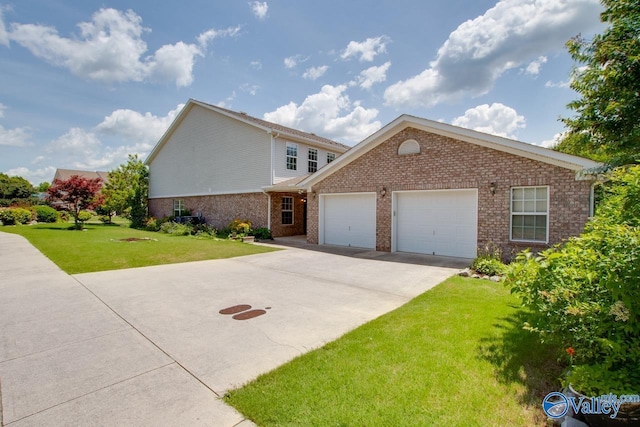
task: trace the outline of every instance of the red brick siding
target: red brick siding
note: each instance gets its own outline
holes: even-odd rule
[[[296,193],[271,193],[271,229],[273,237],[279,237],[299,235],[304,235],[305,211],[305,202],[303,196]],[[284,196],[293,198],[294,208],[294,225],[283,225],[281,212],[282,200]]]
[[[581,232],[588,218],[590,205],[590,181],[576,181],[574,172],[544,163],[411,128],[407,128],[314,186],[308,205],[308,242],[318,243],[318,194],[331,193],[377,191],[377,250],[391,251],[391,224],[392,192],[403,190],[425,190],[478,188],[478,248],[490,243],[500,246],[507,257],[516,251],[528,247],[539,249],[547,245],[534,245],[509,241],[510,213],[510,188],[517,186],[537,186],[548,185],[550,190],[549,223],[549,246]],[[422,153],[400,156],[396,155],[399,145],[407,139],[415,139],[420,145]],[[496,194],[491,194],[489,184],[496,182]],[[386,187],[386,196],[380,196],[380,190]]]

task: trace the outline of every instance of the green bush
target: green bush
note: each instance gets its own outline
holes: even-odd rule
[[[228,227],[229,227],[232,233],[240,234],[244,235],[248,234],[251,228],[252,222],[246,219],[243,220],[239,219],[235,219],[230,223]]]
[[[0,221],[2,221],[3,225],[13,225],[17,223],[22,224],[26,224],[32,221],[35,217],[35,213],[27,209],[21,208],[4,208],[0,210]]]
[[[640,166],[613,171],[610,177],[601,206],[582,234],[535,257],[529,252],[522,252],[510,267],[505,281],[522,299],[524,305],[530,308],[531,316],[525,327],[539,334],[541,339],[559,344],[563,350],[562,356],[572,366],[566,382],[571,383],[575,389],[589,395],[614,394],[635,394],[640,380],[640,211]]]
[[[256,239],[263,240],[273,240],[273,238],[270,229],[266,228],[257,228],[259,229],[251,230],[248,235],[254,235]]]
[[[486,257],[477,257],[472,263],[470,268],[479,274],[491,276],[501,275],[505,273],[506,267],[499,259],[492,258]]]
[[[184,236],[191,235],[193,231],[193,225],[189,223],[181,224],[173,222],[167,222],[162,224],[159,231],[165,233],[175,235],[179,235]]]
[[[49,206],[43,205],[39,205],[32,208],[36,215],[36,221],[44,223],[54,223],[58,221],[59,215],[58,211],[53,208]]]
[[[93,214],[87,211],[80,211],[78,214],[78,221],[82,222],[83,223],[90,220],[93,216]]]

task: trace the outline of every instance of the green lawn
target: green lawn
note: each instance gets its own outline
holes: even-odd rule
[[[300,357],[240,389],[229,392],[224,399],[260,426],[522,426],[545,425],[546,421],[541,408],[542,399],[549,391],[556,390],[560,367],[547,361],[554,360],[552,350],[537,343],[535,336],[521,329],[519,302],[502,285],[487,281],[453,277],[398,309],[354,330],[336,341]]]
[[[84,231],[70,230],[72,224],[62,223],[44,224],[0,227],[0,231],[22,235],[67,273],[72,274],[166,264],[233,257],[273,251],[272,248],[225,240],[198,239],[192,236],[174,236],[166,234],[131,229],[126,224],[106,225],[99,223],[88,223]],[[145,239],[151,240],[124,241],[124,239]]]

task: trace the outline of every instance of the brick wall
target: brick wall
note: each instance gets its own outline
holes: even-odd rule
[[[513,242],[509,241],[510,213],[510,188],[516,186],[535,186],[548,185],[550,193],[549,220],[549,246],[581,232],[588,218],[590,205],[590,181],[576,181],[574,172],[566,169],[415,129],[408,128],[392,137],[380,145],[314,186],[308,201],[308,229],[307,238],[310,243],[318,243],[318,194],[331,193],[376,191],[377,195],[377,237],[376,250],[391,251],[391,228],[392,192],[403,190],[425,190],[478,188],[478,248],[492,242],[501,247],[506,258],[515,252],[528,247],[537,250],[547,246]],[[397,152],[399,145],[407,139],[415,139],[420,145],[421,153],[399,156]],[[492,182],[496,182],[496,192],[492,195],[488,187]],[[384,186],[387,195],[381,197],[380,192]]]
[[[299,235],[305,234],[304,228],[305,226],[305,206],[306,202],[302,196],[296,193],[271,193],[271,229],[273,237],[279,237]],[[282,198],[285,197],[293,197],[294,209],[294,223],[291,225],[283,225],[282,222],[282,212],[281,214]]]
[[[186,207],[194,216],[200,211],[208,224],[219,229],[225,227],[236,218],[251,220],[253,228],[267,227],[268,209],[268,196],[263,193],[248,193],[244,194],[180,197]],[[149,200],[149,207],[150,215],[157,218],[161,218],[173,215],[173,201],[178,198],[155,198]]]

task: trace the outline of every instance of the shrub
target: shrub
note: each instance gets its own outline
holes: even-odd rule
[[[256,239],[263,240],[273,240],[273,238],[270,229],[266,228],[257,228],[259,229],[251,230],[249,234],[255,236]]]
[[[180,224],[173,222],[167,222],[162,224],[160,228],[160,232],[161,232],[173,235],[179,235],[186,236],[192,234],[193,230],[193,225],[189,223]]]
[[[79,211],[77,220],[83,223],[90,220],[93,216],[93,214],[87,211]]]
[[[26,224],[33,220],[35,216],[35,213],[27,209],[21,208],[4,208],[0,210],[0,219],[4,225],[13,225],[17,223],[22,224]]]
[[[63,211],[59,211],[59,216],[61,221],[66,222],[68,222],[70,218],[69,212],[64,210]]]
[[[510,267],[505,281],[522,299],[524,305],[530,308],[531,316],[525,328],[539,334],[542,341],[556,342],[563,350],[561,355],[572,367],[566,380],[577,390],[588,395],[613,394],[635,394],[640,383],[640,266],[640,199],[640,165],[611,173],[602,205],[581,236],[573,238],[564,244],[544,251],[536,258],[529,252],[522,252]]]
[[[43,205],[39,205],[32,208],[33,212],[35,212],[36,216],[36,221],[46,223],[54,223],[58,221],[60,215],[55,209],[49,206]]]
[[[251,221],[247,220],[235,219],[230,223],[228,227],[229,227],[232,233],[243,234],[245,235],[249,233],[252,224]]]
[[[493,258],[481,257],[477,257],[472,263],[470,268],[476,272],[476,273],[491,276],[501,275],[505,273],[506,266],[498,259]]]
[[[145,230],[150,231],[156,232],[160,230],[160,226],[163,224],[155,218],[153,217],[149,217],[145,223]]]

